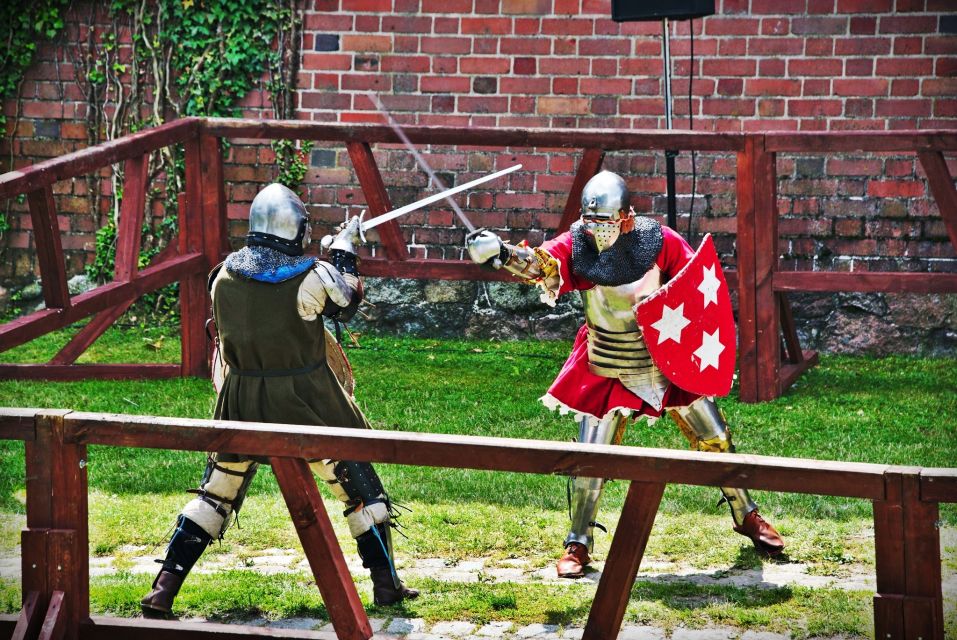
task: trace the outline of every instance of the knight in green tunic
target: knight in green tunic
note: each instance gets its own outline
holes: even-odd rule
[[[251,205],[247,247],[231,254],[210,275],[210,290],[219,343],[214,375],[218,393],[215,414],[216,419],[340,427],[371,428],[368,422],[329,365],[323,316],[347,322],[363,297],[354,245],[358,240],[358,218],[351,219],[331,242],[328,262],[302,255],[310,236],[306,209],[298,197],[283,185],[273,184],[260,191]],[[195,498],[184,507],[151,590],[140,603],[146,617],[170,617],[174,599],[189,571],[213,539],[221,538],[241,506],[249,485],[264,458],[212,453]],[[309,466],[345,505],[344,513],[364,565],[371,571],[375,604],[386,605],[419,595],[399,581],[393,560],[391,531],[396,513],[371,463],[315,459]]]

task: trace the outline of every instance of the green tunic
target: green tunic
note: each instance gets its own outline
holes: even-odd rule
[[[229,370],[217,399],[215,419],[343,427],[370,428],[366,418],[345,391],[327,364],[323,320],[305,321],[299,315],[297,309],[298,290],[309,271],[280,283],[267,283],[245,278],[222,268],[213,283],[214,315],[220,340],[220,349]]]

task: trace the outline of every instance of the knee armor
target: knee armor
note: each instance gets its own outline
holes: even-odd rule
[[[570,480],[569,497],[569,514],[571,522],[570,531],[564,542],[565,547],[572,542],[583,544],[590,550],[593,543],[593,532],[595,527],[605,528],[595,522],[599,503],[605,480],[601,478],[574,477]],[[619,412],[598,421],[585,417],[580,422],[579,442],[598,444],[620,444],[628,417]]]
[[[668,413],[676,423],[684,436],[689,440],[692,449],[716,453],[735,452],[730,430],[722,413],[714,401],[703,396],[690,405],[668,409]],[[757,507],[746,489],[721,487],[722,501],[729,503],[735,524],[741,525],[747,515]]]
[[[196,494],[196,498],[188,503],[181,514],[197,524],[213,538],[221,539],[230,522],[230,516],[239,512],[244,500],[250,484],[258,469],[258,463],[231,454],[211,454],[208,458],[206,468],[199,489],[190,491]]]
[[[335,497],[346,505],[344,512],[352,537],[357,538],[370,530],[377,524],[384,524],[390,521],[390,507],[388,497],[384,490],[380,480],[372,465],[366,462],[322,460],[309,463],[313,472],[326,482]]]

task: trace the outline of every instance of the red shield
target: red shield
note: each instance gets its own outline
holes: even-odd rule
[[[672,383],[689,392],[710,396],[722,396],[729,393],[734,372],[736,334],[732,308],[728,289],[710,233],[705,237],[696,253],[674,278],[635,307],[637,323],[642,331],[647,348],[655,364]]]

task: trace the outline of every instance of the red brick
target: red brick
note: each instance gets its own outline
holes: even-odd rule
[[[583,38],[579,40],[579,54],[585,56],[614,56],[612,55],[624,56],[629,55],[631,50],[631,41],[626,39],[614,38]]]
[[[472,0],[421,0],[421,13],[436,13],[440,14],[459,13],[470,13],[473,7]]]
[[[834,14],[834,0],[808,0],[807,11],[808,14]]]
[[[849,38],[839,38],[835,40],[835,54],[843,56],[886,55],[890,53],[891,45],[891,41],[886,38],[879,38],[851,37]]]
[[[837,0],[837,13],[862,14],[866,14],[887,13],[892,11],[894,7],[894,0]]]
[[[739,78],[721,78],[717,84],[717,91],[718,95],[736,97],[742,95],[744,84],[744,80]]]
[[[549,94],[551,87],[551,80],[545,77],[533,78],[521,77],[523,78],[507,77],[503,77],[500,81],[500,92],[507,94]]]
[[[566,35],[589,36],[594,33],[594,20],[582,18],[568,19],[543,18],[541,26],[541,33],[545,35]]]
[[[850,25],[849,32],[853,35],[872,35],[876,33],[877,23],[877,19],[873,17],[852,16],[850,20]]]
[[[881,181],[873,180],[868,183],[867,191],[867,195],[872,197],[911,198],[922,197],[924,194],[924,189],[922,183],[915,181]]]
[[[420,80],[420,90],[424,93],[454,93],[469,94],[471,87],[470,78],[463,77],[423,76]]]
[[[305,91],[300,91],[300,107],[307,109],[348,109],[351,105],[351,97],[347,94]]]
[[[304,70],[349,70],[352,68],[353,56],[348,54],[321,54],[305,52],[302,57],[302,65]]]
[[[382,72],[400,72],[425,73],[429,71],[430,65],[430,59],[426,56],[404,56],[389,55],[380,57],[380,68]]]
[[[641,98],[633,99],[623,98],[619,104],[619,109],[622,114],[644,115],[662,115],[664,109],[660,98]]]
[[[471,39],[466,37],[423,37],[421,40],[421,49],[422,53],[430,53],[443,55],[462,54],[466,54],[471,52]]]
[[[459,34],[459,19],[457,18],[436,17],[434,23],[433,31],[435,35],[442,34]]]
[[[763,35],[778,36],[787,36],[790,32],[790,20],[785,17],[762,18],[760,32]]]
[[[591,75],[598,76],[618,76],[618,60],[615,58],[597,58],[591,60]],[[648,65],[653,69],[655,65]]]
[[[840,76],[843,72],[843,61],[839,59],[793,59],[788,61],[788,73],[791,77],[798,76]]]
[[[822,57],[827,56],[832,56],[834,53],[834,38],[805,38],[805,55]]]
[[[788,99],[788,116],[797,117],[838,116],[842,114],[843,108],[842,102],[838,100]]]
[[[578,88],[579,79],[575,78],[555,78],[552,82],[552,90],[554,94],[563,95],[576,95],[579,93]]]
[[[513,59],[513,73],[517,75],[532,75],[536,74],[536,58],[517,57]]]
[[[513,114],[530,114],[535,112],[535,98],[528,96],[510,96],[509,101],[509,112]]]
[[[803,89],[802,94],[804,97],[817,96],[829,96],[831,92],[831,81],[828,79],[805,79],[803,82]]]
[[[746,117],[753,116],[755,112],[755,104],[753,100],[745,99],[730,99],[712,98],[702,100],[702,113],[706,115],[727,116]]]
[[[341,39],[341,49],[345,51],[376,51],[383,52],[392,51],[392,36],[362,35],[343,35]]]
[[[763,118],[769,118],[781,116],[785,115],[785,101],[780,99],[762,99],[757,101],[757,114]]]
[[[432,18],[425,16],[393,16],[383,16],[381,22],[381,30],[385,32],[420,33],[430,33],[432,29]]]
[[[784,58],[770,58],[759,60],[759,66],[758,75],[765,78],[772,77],[784,77],[786,73],[786,64]]]
[[[911,100],[882,100],[877,103],[876,115],[888,117],[925,117],[931,115],[931,105],[930,101],[921,99]]]
[[[432,69],[435,74],[453,74],[458,72],[458,58],[452,57],[436,57],[432,59]]]
[[[575,55],[577,48],[577,40],[574,38],[556,38],[553,42],[553,55]]]
[[[818,35],[837,35],[846,33],[848,26],[848,19],[845,17],[794,17],[791,21],[791,32],[796,35],[803,35],[807,36]]]
[[[347,74],[342,76],[342,89],[349,91],[391,91],[392,84],[391,80],[391,76],[384,74]]]
[[[503,18],[463,18],[461,21],[461,34],[508,34],[512,32],[512,23],[511,19]]]
[[[935,16],[903,16],[896,15],[892,16],[881,16],[878,31],[880,33],[893,33],[914,34],[935,33],[937,30],[937,24],[938,18]]]
[[[589,95],[626,95],[631,93],[631,81],[628,79],[604,79],[582,78],[580,84],[580,90],[582,94]]]
[[[482,74],[486,75],[497,74],[505,74],[509,72],[511,67],[511,59],[507,58],[496,58],[471,56],[462,59],[459,65],[462,73],[469,74]]]
[[[508,109],[508,98],[502,97],[482,96],[480,97],[459,97],[458,102],[459,110],[468,113],[507,113]]]
[[[801,95],[801,80],[748,78],[746,81],[745,88],[745,95],[754,96],[797,96]]]
[[[500,54],[525,55],[547,55],[551,53],[551,44],[549,40],[545,38],[530,38],[526,37],[516,38],[502,37],[499,42]]]
[[[735,35],[740,36],[755,35],[759,34],[760,20],[755,18],[723,18],[719,19],[710,19],[705,22],[705,30],[708,35],[716,36]]]
[[[545,15],[551,12],[551,0],[501,0],[501,12],[508,15],[519,14]]]
[[[478,55],[495,55],[498,51],[497,40],[493,37],[476,37],[473,41],[473,54]]]
[[[589,113],[589,103],[587,99],[583,98],[571,98],[543,97],[538,99],[538,113],[543,114],[556,114],[585,115]]]
[[[756,69],[756,61],[752,59],[742,58],[724,58],[720,59],[707,59],[703,61],[703,74],[707,76],[754,76]]]
[[[882,76],[906,76],[910,77],[919,76],[932,75],[934,62],[931,58],[883,58],[877,60],[876,74]]]
[[[789,14],[794,12],[794,3],[788,0],[751,0],[751,14]]]
[[[538,18],[524,18],[520,17],[514,19],[514,33],[517,35],[527,36],[538,35],[541,33],[541,20]]]
[[[554,0],[554,11],[556,14],[567,15],[575,15],[581,13],[581,5],[580,0]]]
[[[874,114],[874,99],[849,99],[845,101],[844,117],[852,117],[856,118],[865,117],[872,117]]]
[[[889,81],[882,78],[875,78],[873,79],[835,79],[833,82],[833,91],[836,96],[884,96],[888,95]]]
[[[748,54],[752,56],[785,55],[801,55],[804,50],[804,44],[802,40],[795,38],[748,38]]]
[[[910,55],[918,55],[924,52],[924,39],[919,37],[896,37],[894,40],[894,54],[899,56]],[[931,53],[929,50],[927,53]]]

